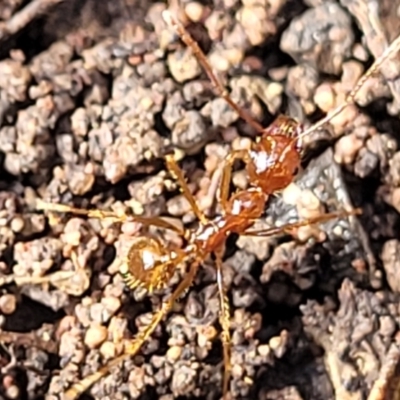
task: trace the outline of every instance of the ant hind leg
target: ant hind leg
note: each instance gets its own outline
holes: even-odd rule
[[[214,252],[216,258],[217,280],[218,291],[220,300],[220,324],[222,328],[221,338],[223,347],[223,359],[224,363],[223,380],[223,400],[227,400],[228,388],[231,369],[231,353],[230,348],[231,344],[230,327],[230,306],[223,280],[223,272],[222,249]]]
[[[97,209],[89,209],[89,210],[78,208],[64,204],[46,202],[39,199],[36,202],[36,210],[63,213],[71,213],[77,215],[85,216],[89,218],[105,219],[109,218],[119,222],[123,222],[131,220],[142,224],[146,226],[153,226],[174,231],[184,237],[186,231],[172,224],[160,217],[146,217],[135,215],[119,214],[115,212]]]
[[[79,382],[73,385],[65,394],[64,398],[67,400],[75,400],[94,384],[109,373],[110,369],[118,365],[128,358],[136,354],[140,349],[144,343],[151,335],[164,317],[169,313],[172,308],[174,303],[182,296],[191,285],[195,277],[199,267],[199,262],[195,262],[190,266],[189,270],[175,290],[166,301],[162,304],[161,308],[157,313],[153,315],[151,322],[141,331],[125,350],[123,354],[110,361],[96,372],[84,378]]]
[[[68,294],[74,296],[79,296],[88,289],[90,282],[90,270],[84,268],[80,265],[76,251],[72,249],[71,259],[74,266],[74,270],[59,270],[43,276],[21,276],[13,274],[9,275],[0,275],[0,287],[7,285],[13,284],[17,286],[34,285],[50,284]]]

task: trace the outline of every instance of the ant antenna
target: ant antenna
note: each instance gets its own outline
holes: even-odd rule
[[[168,10],[164,10],[162,14],[164,21],[175,30],[187,47],[190,48],[212,83],[217,95],[223,98],[239,116],[257,131],[262,134],[265,130],[262,125],[257,122],[249,113],[244,110],[236,103],[231,98],[227,90],[212,69],[204,53],[186,30],[181,23],[174,19],[170,12]]]
[[[348,106],[356,103],[355,97],[368,79],[372,76],[379,71],[380,68],[387,59],[394,53],[400,49],[400,34],[385,50],[374,62],[364,75],[359,79],[355,86],[347,96],[344,102],[330,112],[323,118],[313,125],[306,129],[299,135],[293,140],[298,140],[306,136],[316,130],[320,128],[344,110]]]
[[[360,78],[355,86],[346,97],[345,101],[330,112],[323,118],[305,130],[291,141],[281,153],[280,160],[283,160],[287,153],[292,147],[294,142],[299,142],[304,137],[320,128],[341,112],[348,106],[356,103],[355,97],[368,79],[380,70],[380,68],[387,59],[394,53],[400,49],[400,34],[385,50],[379,58],[378,57],[364,75]]]

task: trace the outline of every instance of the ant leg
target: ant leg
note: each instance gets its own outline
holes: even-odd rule
[[[126,215],[120,214],[110,211],[95,209],[91,209],[87,210],[73,207],[68,205],[48,202],[38,199],[36,202],[36,210],[51,211],[61,213],[70,213],[85,216],[89,218],[105,219],[109,218],[121,222],[123,222],[132,220],[147,226],[157,226],[157,227],[174,231],[183,236],[185,235],[185,231],[161,218],[162,217],[145,217],[137,215]]]
[[[257,237],[266,236],[271,236],[276,235],[282,233],[290,233],[291,230],[301,227],[315,224],[327,221],[334,219],[342,218],[362,214],[361,209],[355,209],[350,211],[342,210],[324,214],[320,216],[299,221],[294,223],[290,223],[280,227],[276,227],[259,230],[252,230],[246,231],[241,235],[246,236],[259,236]]]
[[[400,34],[386,49],[381,56],[377,58],[371,66],[365,73],[358,81],[355,86],[347,96],[344,102],[330,112],[323,118],[313,125],[305,130],[297,137],[300,138],[306,136],[312,132],[320,128],[344,110],[347,106],[356,103],[356,96],[367,80],[372,76],[379,71],[380,68],[387,59],[393,54],[400,49]]]
[[[193,39],[183,25],[174,18],[168,10],[164,10],[162,15],[165,22],[174,29],[184,43],[190,48],[212,83],[217,94],[221,97],[236,111],[238,115],[258,132],[263,133],[264,129],[261,124],[254,120],[249,114],[233,101],[226,89],[213,71],[211,66],[206,56],[195,41]]]
[[[74,296],[80,296],[85,291],[86,291],[90,284],[90,271],[84,268],[79,264],[77,255],[75,251],[72,251],[71,258],[75,270],[62,270],[54,272],[44,276],[21,276],[13,274],[9,275],[0,275],[0,287],[7,285],[14,284],[18,287],[28,285],[33,285],[50,284],[68,294]]]
[[[182,296],[191,285],[196,275],[199,266],[199,262],[194,262],[190,267],[188,272],[175,290],[166,301],[162,304],[161,308],[153,317],[151,321],[144,330],[138,333],[137,337],[132,341],[123,354],[110,361],[96,372],[84,378],[79,382],[75,384],[65,392],[65,400],[75,400],[101,378],[105,376],[109,373],[110,369],[118,365],[126,359],[133,356],[139,351],[143,344],[150,336],[154,331],[162,319],[168,314],[176,300]]]
[[[236,160],[240,160],[246,163],[250,162],[250,155],[248,150],[236,150],[229,153],[224,163],[220,185],[220,188],[218,196],[220,202],[223,210],[226,210],[229,198],[231,179],[233,165]]]
[[[184,195],[189,202],[191,206],[193,211],[199,220],[203,224],[207,224],[208,220],[204,214],[200,209],[197,204],[197,203],[188,187],[181,169],[175,160],[172,154],[165,155],[166,163],[167,167],[169,171],[178,182],[181,188],[181,190]]]
[[[10,275],[0,276],[0,287],[5,285],[14,284],[17,286],[21,286],[29,284],[34,285],[42,284],[47,283],[56,283],[60,281],[67,281],[73,278],[77,274],[73,271],[58,271],[46,276],[26,276]]]
[[[230,347],[231,343],[230,328],[230,309],[229,302],[223,280],[223,273],[222,248],[214,252],[216,259],[217,279],[217,283],[220,300],[220,323],[222,328],[221,339],[222,337],[223,351],[224,368],[223,377],[223,395],[222,399],[225,400],[227,397],[229,380],[231,371],[231,356]]]

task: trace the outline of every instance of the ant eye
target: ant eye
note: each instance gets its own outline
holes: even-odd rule
[[[293,176],[296,176],[299,172],[299,167],[295,167],[295,169],[293,171]]]

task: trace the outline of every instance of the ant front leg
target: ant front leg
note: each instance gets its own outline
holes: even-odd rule
[[[228,154],[223,167],[222,175],[220,185],[219,195],[218,196],[223,210],[225,211],[227,208],[229,197],[231,180],[233,165],[236,160],[240,160],[246,163],[250,162],[250,156],[248,150],[235,150]]]
[[[85,216],[89,218],[105,219],[109,218],[118,222],[135,221],[146,226],[154,226],[176,232],[181,236],[185,236],[185,231],[170,223],[160,217],[146,217],[135,215],[120,214],[110,211],[95,209],[89,209],[89,210],[77,208],[63,204],[46,202],[39,199],[36,202],[36,209],[42,211],[47,211],[61,213],[72,213],[72,214]]]
[[[99,380],[109,373],[110,369],[120,364],[126,359],[135,355],[140,349],[144,343],[151,335],[161,321],[170,311],[175,303],[186,291],[191,285],[196,275],[199,266],[199,262],[194,262],[190,267],[188,272],[175,290],[166,301],[162,304],[161,308],[153,317],[150,323],[143,329],[126,349],[124,353],[118,357],[110,361],[96,372],[84,378],[79,382],[72,386],[65,394],[65,400],[75,400]]]
[[[223,280],[223,268],[222,253],[223,249],[219,249],[214,252],[216,259],[217,279],[217,283],[220,300],[220,322],[222,329],[221,338],[222,336],[224,369],[223,376],[223,400],[227,399],[229,381],[231,370],[231,353],[230,348],[231,344],[230,327],[230,307],[226,289]]]

